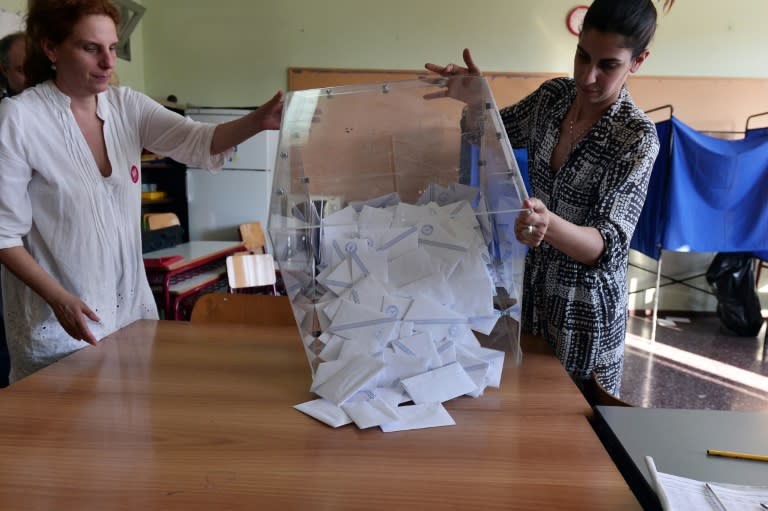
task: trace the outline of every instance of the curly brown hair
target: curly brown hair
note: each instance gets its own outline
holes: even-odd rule
[[[43,42],[47,40],[55,45],[62,44],[72,33],[76,24],[84,17],[90,15],[105,15],[111,18],[117,27],[120,22],[119,9],[109,0],[31,0],[26,20],[27,52],[24,68],[28,86],[34,86],[47,80],[55,78],[56,73],[43,49]]]

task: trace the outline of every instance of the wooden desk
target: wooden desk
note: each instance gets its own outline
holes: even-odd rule
[[[180,256],[182,259],[162,267],[154,266],[145,268],[150,285],[159,297],[159,307],[165,319],[180,319],[179,307],[183,299],[217,282],[226,277],[226,257],[236,252],[246,250],[242,242],[193,241],[172,247],[143,254],[144,260],[158,260],[165,257]]]
[[[650,477],[645,461],[645,456],[653,457],[657,470],[663,472],[704,481],[739,484],[768,485],[768,463],[707,456],[707,448],[768,454],[768,413],[701,410],[661,409],[613,407],[597,406],[595,416],[595,428],[634,492],[645,508],[649,510],[660,510],[661,506],[650,482]]]
[[[445,403],[457,426],[391,433],[348,426],[335,430],[291,408],[309,398],[310,371],[297,330],[291,327],[254,328],[165,321],[140,321],[110,336],[95,347],[87,347],[0,392],[0,509],[32,511],[53,509],[156,510],[382,509],[627,510],[641,509],[582,413],[558,413],[535,395],[571,380],[562,369],[560,380],[549,374],[539,379],[535,368],[543,359],[525,356],[521,368],[506,368],[500,390],[490,390],[482,399],[460,398]],[[515,377],[515,371],[527,371],[531,379]]]

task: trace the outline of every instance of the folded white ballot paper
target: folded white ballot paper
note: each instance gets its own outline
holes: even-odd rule
[[[400,381],[416,404],[441,403],[474,391],[478,387],[459,363],[453,363]]]
[[[340,406],[360,429],[364,429],[400,420],[400,416],[396,407],[393,407],[390,403],[383,399],[378,398],[373,392],[368,391],[363,393],[367,398],[358,400],[351,399]]]
[[[496,285],[490,275],[487,236],[488,221],[476,216],[487,208],[477,189],[463,185],[431,186],[417,205],[401,203],[396,195],[349,206],[324,218],[320,239],[322,259],[316,279],[318,294],[313,297],[320,334],[304,341],[308,356],[315,356],[312,390],[320,399],[299,405],[295,408],[333,427],[354,422],[359,429],[378,426],[385,432],[455,425],[442,403],[461,396],[480,397],[487,387],[499,387],[504,363],[504,352],[481,347],[472,329],[489,335],[500,316],[494,308]]]
[[[652,457],[646,456],[645,460],[657,495],[664,511],[759,511],[762,503],[768,502],[768,486],[751,486],[706,482],[665,473],[658,471]]]
[[[294,406],[294,408],[332,427],[336,428],[351,423],[352,419],[345,413],[343,409],[331,402],[321,398],[303,403]]]
[[[426,403],[399,407],[398,410],[400,417],[398,421],[380,425],[382,432],[389,432],[455,425],[455,422],[445,409],[441,403]]]
[[[313,390],[316,394],[338,405],[343,403],[358,391],[368,387],[368,383],[375,379],[383,366],[383,362],[367,355],[360,355],[346,360],[321,384]]]

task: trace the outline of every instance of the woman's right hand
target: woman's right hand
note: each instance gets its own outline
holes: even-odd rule
[[[448,77],[464,75],[470,75],[481,76],[481,72],[474,63],[469,49],[465,48],[462,55],[466,67],[462,67],[456,64],[450,63],[445,66],[429,63],[425,63],[425,68],[444,77]]]
[[[100,322],[100,318],[83,302],[77,296],[65,291],[62,296],[49,303],[57,319],[63,328],[69,335],[75,339],[84,341],[92,345],[97,345],[97,340],[87,325],[86,317],[96,322]]]
[[[95,345],[98,341],[87,326],[86,317],[96,322],[100,322],[99,317],[78,297],[68,291],[39,265],[23,245],[0,249],[0,263],[13,273],[20,280],[48,303],[62,327],[71,337]]]
[[[481,76],[481,72],[474,63],[468,48],[463,50],[463,57],[466,68],[452,63],[442,66],[430,63],[425,63],[425,68],[447,79],[427,80],[444,88],[440,91],[426,94],[423,98],[427,99],[452,98],[463,102],[478,110],[483,110],[483,103],[478,103],[478,99],[482,97],[481,92],[478,87],[479,84],[477,80],[469,79],[466,77]]]

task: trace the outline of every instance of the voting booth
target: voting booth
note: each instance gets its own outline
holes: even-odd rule
[[[395,387],[410,376],[458,364],[477,384],[470,393],[480,394],[495,379],[491,365],[520,363],[519,326],[526,247],[515,240],[513,226],[527,193],[488,84],[483,77],[429,78],[417,80],[294,91],[286,97],[271,198],[268,231],[273,252],[291,302],[316,384],[325,363],[363,359],[381,386]],[[378,386],[369,381],[356,390]]]

